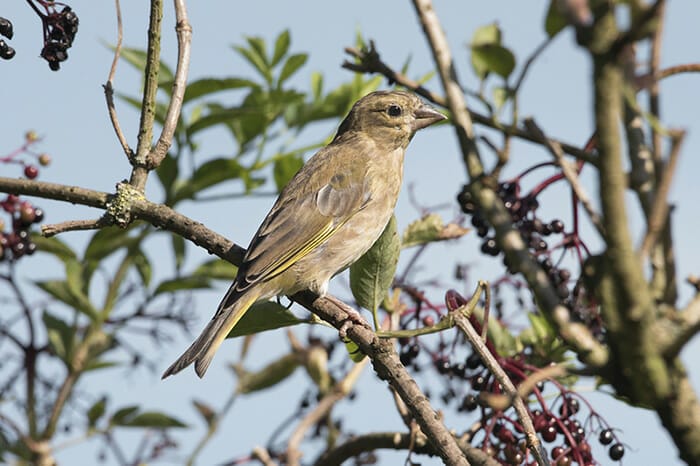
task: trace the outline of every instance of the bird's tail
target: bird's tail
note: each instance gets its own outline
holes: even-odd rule
[[[253,290],[249,291],[238,297],[231,304],[225,305],[231,299],[225,299],[220,308],[196,340],[190,346],[162,375],[162,379],[179,372],[194,362],[197,375],[202,378],[207,370],[218,348],[232,329],[250,307],[257,299],[259,294]]]

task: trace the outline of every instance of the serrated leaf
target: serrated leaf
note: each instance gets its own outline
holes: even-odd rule
[[[377,310],[387,293],[389,287],[392,283],[398,261],[400,249],[400,240],[398,236],[396,219],[393,215],[381,235],[371,248],[357,261],[350,268],[350,285],[353,295],[360,306],[372,311]]]
[[[42,315],[42,320],[46,329],[50,347],[55,355],[65,362],[69,360],[72,354],[75,335],[75,328],[71,327],[63,320],[45,310]]]
[[[274,386],[288,378],[300,365],[299,357],[295,353],[290,353],[274,361],[259,371],[251,372],[240,370],[237,371],[239,377],[238,381],[237,392],[242,394],[246,394],[263,390]]]
[[[498,74],[505,79],[511,74],[515,67],[515,55],[507,48],[497,44],[483,44],[485,45],[472,46],[472,55],[471,59],[474,70],[478,77],[483,80],[491,72]]]
[[[290,34],[288,29],[280,33],[276,39],[273,54],[271,61],[271,66],[274,66],[280,62],[284,55],[288,52],[291,41]]]
[[[187,290],[210,288],[210,283],[206,277],[196,276],[191,276],[187,277],[182,277],[164,281],[160,283],[154,292],[154,295],[171,292]]]
[[[558,0],[550,0],[550,2],[545,19],[544,26],[545,31],[549,37],[553,37],[565,28],[568,24],[567,20],[560,10],[557,5]]]
[[[183,102],[186,103],[203,96],[223,91],[248,87],[259,87],[259,85],[253,81],[248,79],[232,77],[234,78],[204,78],[194,81],[187,85]]]
[[[94,428],[98,420],[104,415],[106,410],[107,398],[103,396],[89,408],[86,414],[88,421],[88,425],[90,428]]]
[[[229,280],[231,281],[236,278],[237,267],[230,263],[220,258],[215,258],[200,264],[194,271],[192,275],[205,277],[213,279]]]
[[[283,66],[278,79],[278,86],[280,86],[290,77],[301,67],[305,64],[308,58],[307,54],[302,53],[292,55],[287,59]]]
[[[470,230],[455,223],[444,224],[442,219],[439,214],[431,213],[413,222],[407,227],[402,236],[401,245],[402,249],[433,242],[459,238]]]
[[[306,323],[306,321],[298,318],[288,309],[273,301],[264,301],[253,304],[227,336],[227,338],[232,338],[259,333],[270,330]]]
[[[227,158],[217,158],[204,163],[197,168],[190,179],[176,190],[173,203],[183,199],[188,199],[193,197],[201,191],[224,181],[241,177],[244,171],[242,167],[235,159]]]
[[[401,242],[401,246],[405,248],[428,243],[437,240],[443,227],[443,221],[440,215],[435,213],[431,213],[409,224],[403,234]]]
[[[31,238],[32,242],[37,246],[37,250],[43,252],[51,254],[55,256],[62,261],[73,259],[77,259],[77,256],[73,250],[65,243],[56,237],[52,237],[48,238],[36,233],[32,233]]]
[[[163,429],[170,428],[186,428],[188,426],[179,420],[175,418],[160,412],[146,411],[135,415],[121,421],[118,425],[122,427],[139,427]]]
[[[304,164],[304,160],[301,156],[291,153],[278,158],[275,160],[273,168],[273,176],[278,191],[279,193]]]

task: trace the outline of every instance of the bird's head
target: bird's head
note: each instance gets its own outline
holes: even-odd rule
[[[405,148],[415,133],[419,130],[446,118],[445,116],[413,94],[401,91],[376,91],[365,96],[355,103],[348,115],[339,127],[336,139],[347,133],[360,132],[382,144]]]

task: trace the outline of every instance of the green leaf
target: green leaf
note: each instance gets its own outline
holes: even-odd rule
[[[204,163],[197,168],[190,179],[176,190],[174,197],[174,202],[179,200],[192,198],[201,191],[224,181],[241,177],[244,170],[242,166],[234,159],[228,158],[217,158]]]
[[[493,98],[493,102],[495,106],[496,110],[502,109],[506,102],[512,98],[513,94],[512,90],[506,87],[501,87],[499,86],[494,88],[492,92]]]
[[[42,320],[46,329],[50,347],[55,355],[63,361],[67,363],[71,357],[75,338],[75,328],[71,327],[63,320],[45,310],[42,315]]]
[[[141,249],[137,249],[131,253],[131,259],[134,266],[141,279],[143,284],[147,287],[150,283],[152,276],[152,269],[151,264],[148,258]]]
[[[94,428],[98,420],[104,415],[106,410],[107,398],[103,396],[89,408],[86,414],[88,420],[88,424],[90,428]]]
[[[290,353],[274,361],[259,371],[255,372],[250,372],[242,370],[237,371],[239,377],[237,389],[237,393],[246,394],[262,390],[274,386],[283,381],[292,374],[300,364],[299,358],[295,353]]]
[[[119,362],[103,360],[93,360],[88,362],[84,368],[84,372],[97,370],[109,368],[117,366],[120,364]]]
[[[62,261],[73,259],[77,259],[77,256],[73,250],[61,240],[55,237],[48,238],[36,233],[32,233],[31,238],[32,242],[37,246],[37,250],[43,252],[51,254],[55,256]]]
[[[283,57],[288,51],[291,42],[289,29],[287,29],[280,33],[275,42],[274,50],[271,62],[271,66],[277,65]]]
[[[198,400],[193,400],[192,402],[195,408],[203,418],[207,426],[211,426],[216,418],[216,413],[212,407],[206,403]]]
[[[487,25],[477,28],[473,35],[471,43],[471,47],[485,45],[501,45],[501,31],[499,27],[495,22]]]
[[[305,64],[308,58],[307,54],[302,53],[292,55],[288,58],[283,66],[278,79],[278,86],[280,86],[290,77],[301,67]]]
[[[255,68],[268,84],[272,84],[272,74],[264,56],[261,56],[258,52],[253,49],[248,49],[238,46],[234,46],[234,49],[250,64]]]
[[[90,261],[99,261],[115,252],[121,248],[130,246],[138,240],[129,236],[129,228],[124,229],[114,226],[101,228],[94,234],[84,253],[84,259]]]
[[[439,214],[432,213],[434,214],[429,214],[409,224],[404,232],[401,242],[402,249],[431,242],[438,239],[440,231],[442,230],[443,222]]]
[[[553,37],[561,31],[568,25],[568,21],[557,6],[558,0],[550,0],[549,7],[545,19],[544,27],[545,31],[549,37]]]
[[[488,74],[492,72],[497,74],[506,79],[511,74],[515,67],[515,56],[510,50],[500,45],[494,44],[483,44],[485,45],[472,46],[472,65],[477,75],[481,80],[485,79]]]
[[[381,235],[371,248],[357,261],[350,268],[350,285],[353,295],[360,306],[372,311],[376,311],[386,295],[395,273],[400,251],[400,240],[398,236],[395,216],[393,215]]]
[[[120,58],[124,60],[142,72],[145,68],[147,57],[146,51],[139,49],[126,47],[122,47],[120,54]],[[163,86],[165,83],[174,81],[174,72],[162,61],[160,62],[159,77],[159,86]]]
[[[169,197],[172,191],[172,187],[178,176],[179,170],[177,162],[170,154],[167,154],[157,169],[156,173],[166,193],[167,197]]]
[[[200,289],[210,288],[210,284],[207,278],[199,276],[190,276],[170,280],[166,280],[160,283],[154,292],[154,295],[178,291]]]
[[[304,161],[302,157],[294,153],[290,153],[276,159],[274,163],[273,174],[274,179],[278,192],[281,191],[304,164]]]
[[[184,238],[178,234],[172,233],[171,235],[171,239],[176,268],[178,270],[180,270],[185,258],[186,252],[186,246]]]
[[[236,276],[238,268],[232,264],[220,258],[216,258],[207,261],[199,265],[191,275],[215,279],[227,280],[232,281]]]
[[[322,95],[323,83],[323,75],[315,70],[311,75],[311,89],[314,100],[316,101],[320,99]]]
[[[248,79],[231,77],[233,78],[203,78],[192,82],[187,86],[183,102],[186,103],[200,97],[218,92],[235,89],[246,88],[246,87],[253,88],[259,87],[259,85],[253,81]]]
[[[43,281],[35,282],[36,285],[44,291],[53,297],[88,316],[93,321],[97,319],[98,313],[84,295],[80,294],[77,295],[73,294],[72,289],[66,281],[60,280],[50,280],[48,281]]]
[[[227,338],[232,338],[259,333],[270,330],[306,323],[306,321],[298,318],[288,309],[273,301],[264,301],[253,304],[248,310],[227,336]]]
[[[186,428],[188,426],[179,420],[160,412],[145,411],[123,420],[118,425],[122,427],[139,427],[165,429],[168,428]]]
[[[118,410],[111,416],[110,421],[110,425],[121,425],[126,422],[134,418],[139,410],[139,407],[135,405],[131,405],[122,408]]]

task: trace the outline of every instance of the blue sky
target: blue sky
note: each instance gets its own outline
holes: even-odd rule
[[[119,180],[128,177],[129,167],[108,121],[101,84],[105,83],[112,57],[104,43],[115,43],[116,31],[112,2],[76,2],[73,6],[81,21],[77,39],[62,70],[54,74],[38,56],[42,45],[39,21],[23,2],[7,2],[0,13],[14,22],[16,58],[0,63],[2,123],[0,127],[0,155],[21,144],[25,131],[32,128],[45,138],[40,147],[52,155],[54,164],[42,171],[40,179],[110,191]],[[320,0],[301,2],[236,2],[215,0],[189,3],[189,13],[194,32],[190,79],[212,76],[251,76],[252,70],[229,48],[248,35],[259,35],[270,41],[285,28],[291,29],[292,50],[309,53],[309,60],[296,77],[298,87],[307,87],[312,71],[323,72],[327,90],[351,77],[341,66],[344,47],[353,44],[356,30],[375,40],[384,60],[399,68],[410,55],[412,75],[419,76],[433,67],[430,55],[410,2],[325,2]],[[561,34],[533,67],[521,94],[521,115],[533,115],[548,134],[575,144],[584,144],[592,129],[590,69],[586,55],[575,45],[571,33]],[[696,244],[700,221],[694,201],[700,193],[696,179],[700,169],[700,151],[697,76],[673,77],[662,84],[662,117],[667,125],[689,129],[671,197],[677,203],[675,228],[680,280],[697,270],[700,254]],[[83,389],[94,394],[106,389],[115,392],[113,406],[135,401],[173,413],[198,426],[199,421],[188,400],[196,396],[218,407],[233,387],[225,352],[237,355],[237,343],[227,343],[204,380],[200,381],[190,372],[161,383],[159,375],[142,370],[128,376],[121,368],[86,380]],[[546,2],[492,1],[488,2],[437,2],[436,8],[450,41],[463,85],[473,90],[479,86],[469,66],[467,45],[476,27],[497,21],[504,32],[504,44],[512,48],[521,62],[545,37],[542,25]],[[420,215],[409,201],[407,186],[412,185],[416,199],[428,206],[451,201],[466,177],[452,132],[447,126],[420,133],[411,144],[406,165],[404,190],[396,213],[402,227]],[[279,419],[291,412],[304,379],[299,374],[291,384],[239,401],[213,441],[201,457],[201,464],[210,464],[246,453],[251,446],[264,443],[269,433],[269,419]],[[612,425],[619,427],[629,448],[624,464],[679,464],[673,447],[653,414],[624,406],[606,395],[591,395],[591,399]],[[261,198],[182,206],[183,212],[245,246],[273,199]],[[693,2],[669,2],[662,61],[663,66],[699,61],[696,44],[700,43],[700,32],[695,23],[700,14],[700,4]],[[493,278],[499,263],[479,255],[477,239],[467,238],[456,246],[436,248],[435,259],[425,264],[424,276],[450,276],[455,257],[471,263],[475,278]],[[340,406],[338,413],[390,411],[388,391],[367,372],[361,380],[361,402]],[[122,2],[126,46],[144,47],[147,21],[146,2]],[[98,216],[88,209],[40,200],[50,222]],[[280,333],[257,339],[252,349],[260,367],[286,346],[284,335]],[[233,143],[225,134],[214,132],[200,135],[201,156],[233,153]],[[379,419],[364,415],[347,418],[356,431],[402,428],[398,415]],[[540,148],[524,143],[514,144],[512,173],[548,156]],[[138,92],[140,76],[122,62],[114,82],[117,91],[132,95]],[[41,257],[23,264],[22,272],[29,278],[50,277],[60,272],[53,262]],[[196,313],[202,323],[209,318],[223,291],[219,289],[196,295]],[[173,31],[173,13],[168,2],[164,29],[163,56],[170,63],[174,63],[176,47]],[[122,127],[133,146],[139,117],[130,107],[117,103]],[[190,342],[190,336],[178,334],[175,342],[157,356],[163,369]],[[696,342],[684,354],[697,387],[700,375]],[[84,449],[72,448],[58,455],[65,464],[80,464]],[[334,124],[321,124],[309,129],[310,140],[332,133]],[[67,233],[61,238],[77,247],[87,240],[85,234]],[[189,253],[190,266],[207,259],[207,253],[193,248]],[[201,433],[180,435],[186,453]],[[643,233],[635,207],[630,210],[638,241]],[[568,203],[551,199],[553,212]],[[596,194],[595,182],[587,178],[589,192]],[[448,218],[457,213],[452,208],[440,212]],[[439,92],[439,83],[433,79],[428,86]],[[157,200],[158,191],[149,187],[148,194]],[[340,295],[345,292],[341,282],[335,288]],[[438,464],[422,458],[422,464]],[[154,244],[154,251],[167,246]]]

